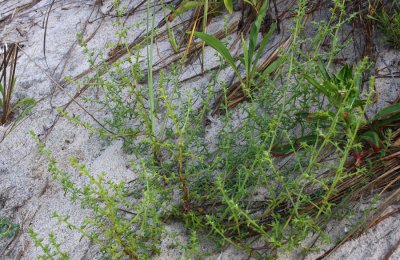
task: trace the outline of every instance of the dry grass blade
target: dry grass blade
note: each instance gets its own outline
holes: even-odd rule
[[[389,251],[384,257],[383,259],[385,260],[390,259],[390,258],[400,245],[400,239],[398,239],[396,243]]]
[[[40,2],[42,1],[40,0],[35,0],[28,3],[24,4],[15,8],[16,9],[10,10],[9,9],[10,14],[7,15],[0,19],[0,23],[6,22],[7,23],[11,21],[11,20],[17,13],[22,12],[26,10],[28,10]]]
[[[372,191],[373,194],[382,195],[379,203],[375,209],[368,215],[362,219],[362,221],[336,245],[325,253],[318,259],[323,259],[331,254],[348,240],[358,237],[366,231],[385,219],[399,213],[399,209],[396,209],[388,214],[382,216],[383,212],[390,206],[395,204],[400,199],[400,147],[395,146],[400,131],[395,129],[392,144],[384,157],[378,154],[372,154],[368,155],[360,166],[356,167],[353,161],[349,160],[347,167],[347,178],[343,179],[339,185],[337,185],[334,195],[329,198],[328,202],[338,208],[344,205],[348,205],[355,202],[362,196],[370,196]],[[261,211],[265,213],[261,216],[257,217],[259,222],[263,224],[267,233],[273,220],[273,214],[279,214],[283,218],[291,219],[292,204],[287,201],[283,201],[266,212],[265,206],[269,200],[268,198],[263,201],[259,201],[249,202],[248,210],[256,212]],[[299,213],[315,217],[319,207],[323,204],[323,200],[319,194],[321,192],[310,187],[307,192],[312,200],[299,209]],[[210,214],[220,206],[220,202],[214,202],[213,204],[199,205],[204,210],[204,214]],[[242,231],[246,230],[249,237],[257,234],[243,222]],[[235,223],[227,219],[224,225],[225,229],[231,227]],[[357,172],[360,167],[366,167],[367,173],[358,174]],[[227,237],[235,237],[237,234],[231,230],[229,233],[223,234]],[[328,171],[321,179],[332,173]]]
[[[13,91],[15,80],[15,72],[17,60],[18,52],[18,48],[17,44],[6,44],[2,46],[2,53],[1,57],[2,57],[0,69],[1,76],[0,77],[1,102],[0,103],[2,106],[2,111],[0,119],[0,124],[6,124],[8,121],[11,114],[11,99]]]
[[[365,174],[353,176],[342,182],[342,183],[338,188],[338,192],[336,196],[332,198],[332,202],[336,203],[340,203],[347,194],[351,193],[351,199],[353,200],[360,197],[360,196],[373,190],[375,194],[383,195],[384,191],[385,193],[384,199],[382,199],[376,209],[375,209],[366,217],[364,221],[338,243],[317,259],[322,259],[328,257],[344,243],[360,236],[369,229],[375,226],[383,220],[395,214],[399,214],[399,209],[393,211],[383,216],[382,213],[390,206],[399,201],[400,197],[400,151],[398,147],[394,147],[389,150],[389,155],[382,158],[376,157],[371,159],[372,169],[370,170],[371,174]],[[355,171],[354,166],[351,171]]]

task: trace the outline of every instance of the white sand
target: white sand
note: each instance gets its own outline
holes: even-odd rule
[[[106,145],[80,127],[75,127],[63,117],[56,122],[56,107],[67,103],[77,90],[70,84],[62,90],[54,83],[60,81],[66,75],[76,75],[89,68],[76,41],[76,34],[86,28],[83,33],[85,39],[99,28],[88,46],[96,51],[103,48],[106,43],[116,39],[112,31],[112,19],[108,17],[85,25],[88,18],[92,12],[91,20],[110,10],[111,0],[105,1],[100,10],[93,4],[97,1],[55,1],[49,16],[46,38],[46,63],[43,50],[44,30],[43,26],[51,0],[41,0],[35,5],[14,15],[12,19],[0,24],[0,42],[11,41],[19,41],[25,45],[18,61],[16,98],[32,97],[40,101],[29,116],[0,142],[0,215],[9,217],[21,226],[19,234],[11,240],[0,240],[0,255],[5,259],[34,259],[42,252],[35,247],[26,231],[31,227],[43,238],[51,231],[55,233],[64,250],[70,253],[71,259],[95,259],[97,255],[96,248],[78,234],[57,223],[50,217],[52,212],[56,211],[61,215],[70,215],[71,222],[78,223],[91,213],[74,204],[66,197],[59,183],[52,180],[47,170],[47,161],[37,153],[37,148],[29,133],[31,129],[42,138],[48,133],[46,143],[58,160],[60,168],[71,173],[75,172],[69,164],[68,158],[73,155],[88,166],[94,173],[107,172],[107,177],[116,180],[131,180],[137,176],[127,168],[129,158],[123,153],[121,141],[115,141],[110,145]],[[332,255],[331,259],[380,259],[400,237],[400,216],[396,215],[387,219],[356,240],[347,242]],[[378,107],[385,105],[385,101],[393,100],[400,91],[400,82],[389,78],[376,80],[377,89],[381,93]],[[162,252],[158,259],[170,259],[183,258],[182,251],[171,246],[171,239],[167,237],[161,244]],[[8,0],[0,2],[0,20],[13,12],[15,7],[32,2],[29,0]],[[387,51],[383,48],[379,52],[378,68],[385,62],[400,62],[399,52]],[[214,255],[211,259],[245,259],[246,255],[230,247],[225,251]],[[169,56],[172,52],[167,42],[162,42],[157,45],[162,57],[155,55],[156,59]],[[186,241],[186,232],[181,224],[171,224],[168,229],[179,234],[182,241]],[[67,110],[86,120],[90,120],[89,116],[74,103]],[[145,13],[141,12],[129,18],[127,24],[133,24],[144,19]],[[129,36],[132,40],[146,27],[143,23],[139,28],[134,27]],[[217,65],[211,50],[207,65],[211,67]],[[97,113],[93,108],[87,107],[88,111],[95,114],[100,118],[104,115]],[[6,127],[0,127],[0,138],[8,131]],[[391,258],[400,260],[400,248]],[[189,77],[196,71],[188,70],[182,78]],[[338,230],[344,230],[346,224],[340,223]],[[282,259],[292,257],[284,254],[279,254]],[[72,174],[72,178],[79,182],[79,176]],[[311,260],[321,253],[310,255]],[[208,82],[207,77],[197,82]],[[399,69],[396,64],[393,69]],[[94,94],[89,91],[86,95]]]

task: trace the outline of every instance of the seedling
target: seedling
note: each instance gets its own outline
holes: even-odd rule
[[[257,39],[261,25],[269,5],[269,0],[265,1],[260,10],[255,22],[251,27],[248,46],[243,35],[241,36],[242,40],[243,56],[238,59],[245,69],[246,75],[244,78],[239,71],[239,68],[236,64],[236,60],[231,55],[229,51],[225,46],[222,41],[211,35],[200,32],[195,32],[194,35],[201,39],[217,51],[221,55],[234,71],[240,82],[245,93],[248,93],[252,85],[256,75],[258,62],[267,44],[276,28],[276,24],[272,25],[269,31],[262,40],[258,49],[256,51]],[[268,74],[272,72],[269,68],[273,68],[282,62],[282,58],[278,58],[264,71],[263,76],[268,76]]]
[[[307,118],[311,120],[321,120],[319,121],[329,120],[337,114],[335,113],[340,113],[340,116],[343,136],[350,132],[361,114],[356,112],[356,109],[363,107],[368,101],[361,99],[360,94],[362,86],[362,75],[361,71],[353,73],[352,69],[349,65],[345,65],[336,75],[329,73],[321,61],[318,61],[318,69],[323,80],[321,84],[308,75],[304,75],[307,81],[313,85],[316,89],[328,99],[331,110],[321,110],[314,113],[308,114]],[[379,133],[379,128],[383,126],[388,125],[400,119],[400,104],[397,103],[384,108],[377,113],[371,121],[364,118],[365,122],[358,134],[358,141],[367,143],[375,153],[379,152],[383,145],[383,135]],[[353,155],[356,161],[356,165],[359,165],[364,154],[365,146],[352,151]],[[366,63],[365,59],[360,68],[362,70]]]
[[[393,1],[393,5],[390,12],[387,11],[386,8],[382,8],[377,14],[376,17],[370,17],[376,21],[379,29],[385,37],[386,41],[394,47],[398,49],[400,48],[400,1]]]
[[[16,235],[19,231],[19,225],[17,224],[12,223],[8,218],[0,216],[0,239],[6,238],[10,238]]]

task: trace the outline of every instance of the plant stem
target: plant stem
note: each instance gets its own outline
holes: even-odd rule
[[[147,45],[147,49],[148,71],[148,91],[150,103],[150,110],[151,130],[151,134],[154,142],[155,134],[155,123],[156,125],[155,116],[155,108],[154,95],[153,74],[153,52],[154,30],[154,15],[152,15],[151,22],[150,21],[150,1],[148,0],[147,3],[147,30],[148,34],[151,31],[149,44]],[[153,12],[155,8],[153,6]]]

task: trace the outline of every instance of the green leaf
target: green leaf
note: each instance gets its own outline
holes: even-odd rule
[[[213,36],[205,33],[199,32],[194,32],[194,36],[198,37],[199,38],[205,42],[217,51],[225,59],[235,72],[241,81],[242,81],[241,76],[240,74],[233,58],[226,47],[225,46],[220,40]]]
[[[179,6],[173,13],[173,17],[176,17],[190,10],[203,5],[203,2],[192,1],[188,1]]]
[[[306,80],[316,88],[317,88],[317,90],[321,93],[322,93],[328,97],[330,96],[328,91],[327,91],[325,87],[320,84],[314,79],[312,78],[308,75],[304,74],[303,76],[304,76]]]
[[[271,37],[277,26],[276,23],[273,23],[271,26],[270,30],[268,32],[263,38],[260,44],[260,46],[256,55],[254,62],[256,65],[258,61],[261,56],[263,51],[264,51],[266,45],[269,41]]]
[[[224,4],[229,13],[232,13],[233,11],[233,1],[231,0],[224,0]]]
[[[324,78],[324,80],[329,81],[331,81],[331,78],[325,66],[322,61],[322,60],[319,59],[317,63],[319,71],[320,71]]]
[[[346,83],[350,81],[352,77],[352,68],[347,64],[343,66],[343,67],[339,72],[337,76],[338,79],[343,82]]]
[[[177,44],[175,36],[173,31],[170,27],[169,23],[167,21],[167,27],[169,38],[170,43],[175,53],[178,53],[179,49],[178,45]]]
[[[10,222],[10,220],[4,217],[0,217],[0,239],[5,238],[10,238],[16,235],[19,231],[20,226],[18,224],[14,224]]]
[[[278,157],[282,156],[286,156],[292,153],[297,149],[299,149],[302,143],[305,143],[309,145],[313,145],[318,140],[318,136],[313,134],[303,136],[295,140],[294,144],[283,144],[275,145],[272,149],[271,151],[273,156]]]
[[[356,92],[356,96],[359,97],[361,88],[362,86],[362,73],[355,73],[354,78],[354,88]]]
[[[24,98],[19,101],[13,106],[13,110],[14,110],[21,107],[27,107],[32,106],[36,104],[36,101],[34,99],[30,98]]]
[[[388,118],[374,122],[373,126],[376,127],[380,127],[385,126],[389,124],[391,124],[396,121],[399,121],[400,119],[400,113],[396,114],[394,114],[394,115]]]
[[[336,95],[338,90],[336,85],[330,81],[324,81],[324,87],[331,93],[335,93]],[[331,96],[330,94],[329,96]]]
[[[258,50],[255,58],[253,64],[254,64],[256,68],[257,66],[258,61],[262,54],[265,48],[265,47],[269,41],[272,35],[276,28],[276,23],[272,24],[270,29],[266,35],[263,38],[260,44],[260,46]],[[255,72],[254,68],[251,73],[251,78],[254,74]],[[272,71],[266,74],[266,75],[272,72],[273,70]],[[272,65],[271,63],[270,67]],[[275,67],[274,71],[276,69]]]
[[[353,107],[361,107],[365,105],[366,104],[366,100],[356,99],[353,104]]]
[[[292,145],[288,144],[283,144],[285,145],[278,145],[272,148],[271,153],[274,157],[286,156],[294,152],[294,147]]]
[[[269,0],[266,0],[263,4],[258,13],[255,23],[254,22],[253,27],[255,26],[257,30],[257,34],[258,33],[262,23],[266,14],[266,12],[269,6]]]
[[[367,131],[369,132],[362,133],[360,136],[361,139],[369,143],[373,149],[375,153],[379,151],[380,143],[380,139],[377,133],[373,131]]]
[[[388,106],[382,109],[374,116],[373,120],[379,120],[394,116],[399,115],[400,115],[400,103],[396,103]]]
[[[310,135],[306,135],[301,137],[296,140],[296,145],[300,145],[301,143],[305,143],[309,145],[312,145],[316,143],[319,137],[317,136],[319,135],[311,134]]]
[[[266,77],[277,69],[280,65],[284,63],[285,60],[284,57],[280,57],[278,58],[269,65],[263,72],[263,76]]]
[[[252,26],[250,32],[248,54],[248,63],[252,65],[253,54],[254,54],[258,36],[261,25],[269,5],[269,0],[266,0],[262,6],[257,16],[256,20]],[[256,66],[256,64],[253,65]]]
[[[241,59],[242,62],[244,66],[246,71],[246,75],[249,76],[250,68],[251,64],[251,57],[249,56],[249,52],[247,48],[245,39],[244,38],[242,33],[241,37],[243,52],[243,60]],[[248,78],[249,80],[249,77]]]

